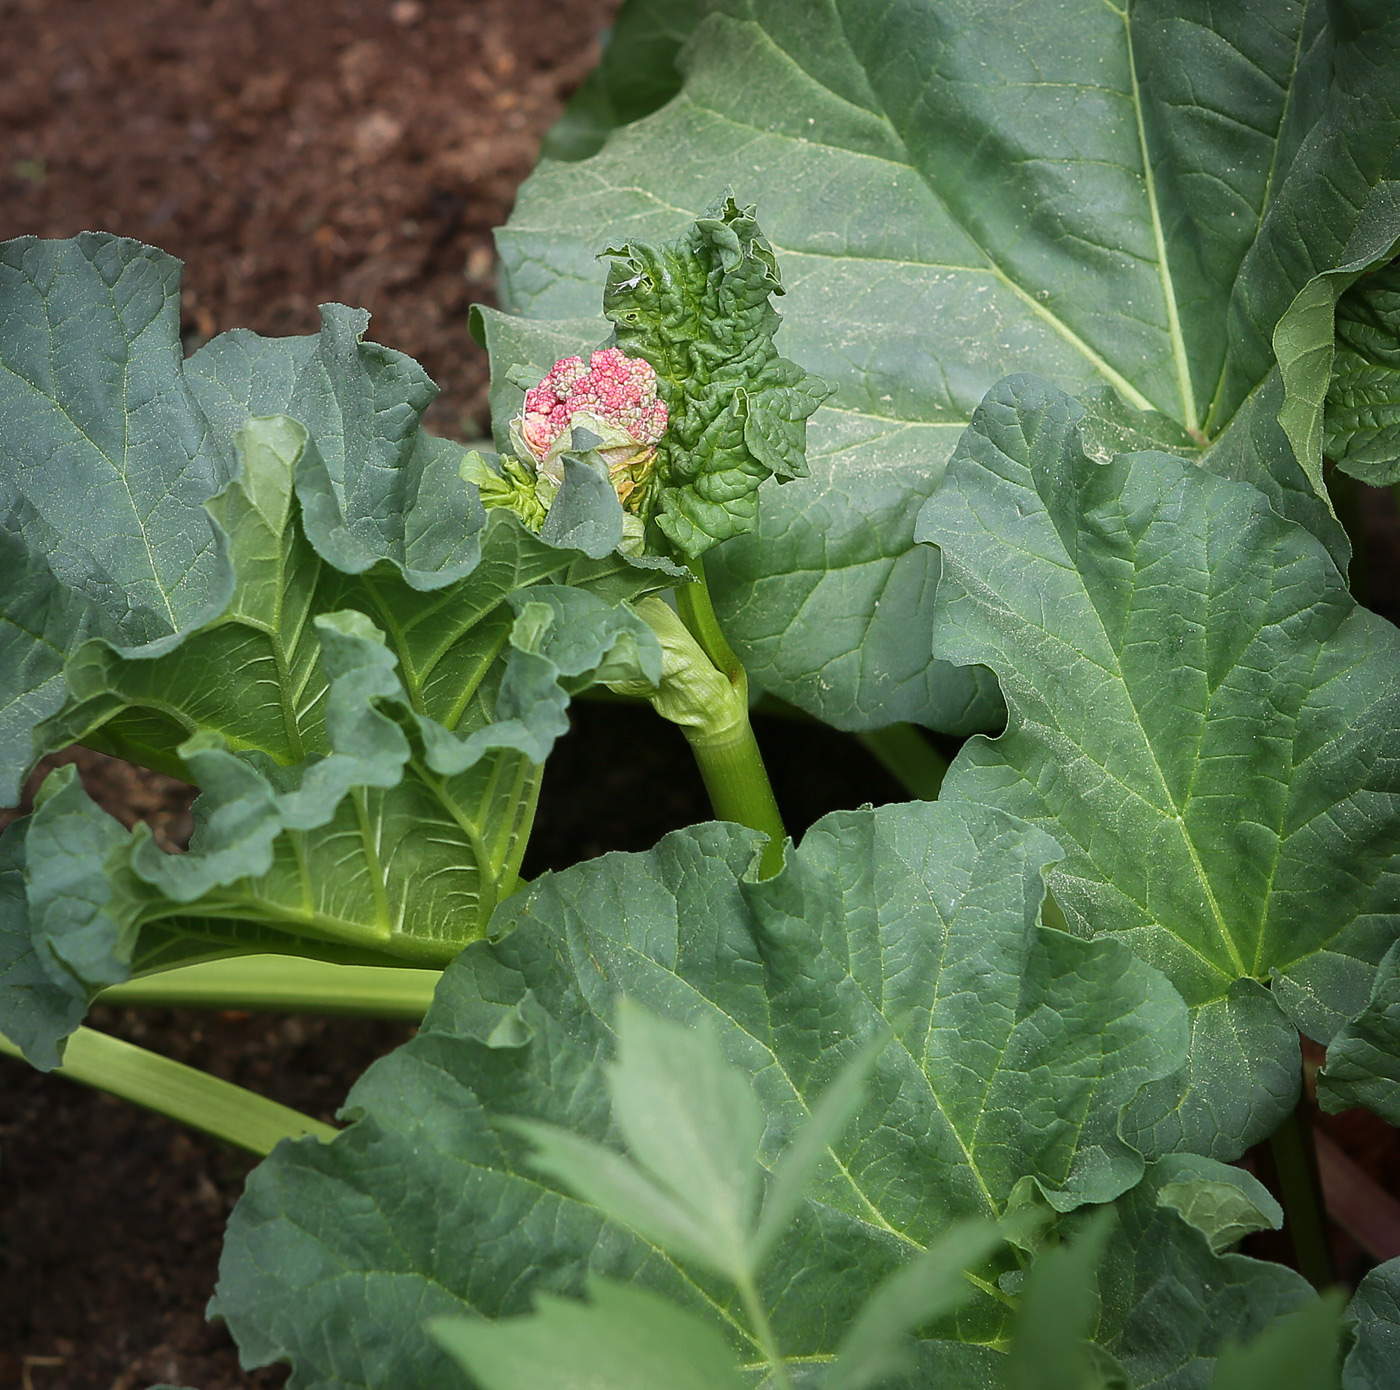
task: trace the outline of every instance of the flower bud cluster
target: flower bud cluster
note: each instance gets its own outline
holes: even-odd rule
[[[640,445],[655,446],[667,428],[667,406],[657,398],[655,370],[644,359],[628,357],[615,347],[592,352],[588,368],[577,355],[559,360],[536,387],[527,392],[521,434],[537,461],[544,462],[557,440],[581,413],[622,429]]]
[[[665,403],[658,398],[656,372],[646,360],[629,357],[614,347],[592,352],[588,366],[577,356],[559,359],[539,383],[528,390],[522,411],[512,423],[511,432],[515,449],[535,461],[541,476],[562,483],[562,454],[571,448],[575,429],[584,429],[598,438],[596,453],[607,466],[612,481],[625,508],[635,509],[645,493],[636,491],[650,478],[659,442],[667,428],[668,412]]]

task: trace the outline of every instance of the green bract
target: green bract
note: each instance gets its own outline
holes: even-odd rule
[[[706,211],[678,241],[657,245],[631,240],[602,252],[612,262],[602,292],[603,308],[621,352],[649,363],[657,372],[657,391],[670,416],[655,455],[626,502],[648,530],[647,549],[693,560],[719,541],[752,530],[757,523],[759,485],[773,475],[783,480],[806,475],[806,421],[831,390],[824,382],[779,355],[772,340],[781,320],[769,301],[784,292],[773,253],[751,214],[727,196]],[[543,374],[500,359],[514,351],[510,324],[494,311],[477,308],[478,321],[498,364],[492,405],[498,423],[518,416],[518,388]],[[574,356],[598,337],[591,325],[566,356]],[[536,336],[528,341],[532,352],[545,344]]]
[[[65,242],[14,241],[0,255],[8,504],[3,732],[9,800],[36,756],[80,739],[198,782],[197,830],[189,855],[160,854],[143,828],[130,836],[67,782],[7,834],[11,861],[26,886],[5,902],[0,1029],[47,1066],[99,987],[187,958],[273,948],[341,959],[398,958],[441,965],[482,932],[497,901],[514,887],[545,756],[561,731],[569,694],[594,680],[659,676],[661,654],[649,628],[618,601],[656,586],[654,577],[612,553],[622,520],[611,492],[569,498],[572,531],[557,545],[500,511],[488,515],[459,475],[463,449],[422,433],[417,419],[436,389],[410,358],[362,340],[367,314],[327,305],[319,336],[270,340],[237,330],[180,362],[177,262],[134,242],[90,234]]]

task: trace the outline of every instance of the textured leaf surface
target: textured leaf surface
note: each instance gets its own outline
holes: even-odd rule
[[[758,683],[842,727],[871,727],[905,718],[945,727],[995,726],[998,712],[970,683],[926,662],[938,560],[912,546],[915,501],[936,489],[956,438],[984,393],[1006,373],[1031,370],[1078,396],[1109,387],[1135,408],[1152,407],[1226,453],[1238,419],[1248,414],[1250,480],[1302,498],[1320,478],[1320,431],[1337,295],[1400,234],[1393,193],[1400,125],[1394,86],[1400,19],[1380,0],[1331,6],[1258,0],[1223,8],[1195,0],[1073,0],[1006,6],[954,2],[891,6],[871,0],[711,0],[685,51],[683,91],[655,115],[615,131],[597,156],[574,164],[545,163],[524,190],[500,242],[510,308],[545,323],[597,315],[603,274],[595,260],[602,236],[665,240],[727,185],[757,208],[789,285],[780,349],[838,388],[809,428],[810,478],[765,491],[758,531],[716,551],[711,569],[721,614]],[[1289,371],[1280,379],[1272,335],[1291,313],[1279,354]],[[1275,417],[1288,402],[1297,458]],[[1272,390],[1277,404],[1262,417],[1250,404]],[[1336,530],[1323,507],[1318,529]]]
[[[138,242],[87,232],[65,243],[23,238],[0,245],[0,749],[0,804],[14,804],[31,751],[30,730],[62,702],[62,658],[91,631],[127,651],[157,652],[220,611],[231,587],[232,572],[202,505],[231,475],[232,455],[212,435],[180,373],[178,261]]]
[[[1214,1175],[1202,1167],[1186,1170],[1175,1156],[1150,1166],[1145,1180],[1115,1204],[1117,1221],[1098,1269],[1099,1312],[1094,1337],[1127,1372],[1134,1390],[1190,1390],[1208,1384],[1214,1362],[1227,1347],[1252,1340],[1279,1317],[1317,1305],[1316,1294],[1296,1271],[1236,1254],[1215,1255],[1205,1233],[1184,1225],[1174,1203],[1162,1201],[1163,1189],[1194,1180],[1210,1184],[1234,1181],[1234,1170],[1213,1162]]]
[[[460,473],[462,448],[422,433],[418,416],[437,390],[412,359],[363,340],[365,313],[327,305],[320,335],[282,340],[232,332],[180,363],[175,298],[178,264],[131,243],[92,237],[71,243],[15,243],[57,259],[52,297],[76,314],[97,296],[81,268],[117,255],[162,273],[159,315],[138,344],[167,374],[148,389],[165,396],[229,478],[214,496],[191,483],[167,502],[172,534],[205,535],[231,581],[217,613],[136,648],[110,641],[111,625],[74,581],[58,585],[69,543],[41,517],[29,495],[11,497],[11,515],[25,524],[0,542],[16,587],[2,592],[12,625],[2,631],[25,690],[9,711],[17,772],[37,752],[84,740],[201,783],[195,843],[187,856],[162,856],[148,839],[122,831],[73,788],[54,800],[72,811],[57,841],[37,822],[27,850],[27,910],[5,914],[12,979],[43,969],[46,988],[0,990],[0,1029],[14,1026],[45,1065],[94,990],[131,972],[218,951],[267,948],[378,957],[385,951],[443,962],[482,932],[497,899],[513,886],[545,756],[565,727],[569,695],[596,679],[631,679],[660,671],[655,637],[620,601],[666,581],[601,549],[553,547],[501,514],[490,520]],[[69,342],[57,416],[88,410],[108,429],[139,423],[142,410],[102,395],[112,344],[96,330]],[[61,486],[62,451],[26,465],[26,487]],[[592,515],[588,498],[569,499],[578,527],[616,519],[617,498],[608,493],[606,519]],[[27,324],[12,352],[31,351],[42,325]],[[140,456],[143,484],[158,482],[160,459]],[[82,519],[82,493],[67,508]],[[81,921],[64,903],[85,903]]]
[[[1395,1366],[1400,1363],[1400,1259],[1392,1259],[1370,1271],[1362,1280],[1348,1311],[1355,1320],[1356,1341],[1345,1363],[1343,1380],[1344,1390],[1382,1390],[1393,1379]]]
[[[1336,348],[1326,400],[1323,450],[1348,472],[1376,486],[1390,485],[1400,479],[1400,267],[1394,266],[1355,283],[1340,300],[1336,313]]]
[[[1121,936],[1172,979],[1196,1014],[1192,1068],[1185,1096],[1163,1089],[1144,1098],[1138,1121],[1177,1145],[1230,1157],[1271,1131],[1298,1084],[1293,1024],[1324,1042],[1367,1001],[1376,966],[1393,940],[1400,899],[1400,637],[1390,625],[1355,605],[1325,549],[1309,533],[1277,516],[1257,490],[1160,453],[1121,454],[1105,465],[1086,456],[1077,430],[1082,409],[1052,386],[1014,377],[991,392],[956,453],[943,489],[925,507],[919,535],[941,546],[945,568],[935,643],[953,658],[994,669],[1013,713],[1005,736],[966,743],[941,794],[997,804],[1049,831],[1067,852],[1050,877],[1056,899],[1079,930]]]
[[[1325,1068],[1317,1075],[1318,1099],[1325,1110],[1333,1113],[1355,1106],[1364,1106],[1400,1128],[1400,940],[1389,949],[1376,975],[1371,996],[1365,1007],[1334,1036],[1328,1048]]]
[[[1118,1114],[1143,1082],[1174,1070],[1185,1054],[1185,1010],[1161,978],[1112,940],[1089,942],[1034,925],[1050,842],[989,809],[919,804],[832,815],[813,829],[777,879],[749,881],[756,839],[733,826],[709,825],[670,836],[648,855],[612,855],[540,881],[502,907],[493,925],[501,940],[469,949],[450,967],[419,1037],[368,1072],[351,1097],[352,1112],[368,1117],[329,1148],[287,1147],[256,1173],[231,1225],[216,1304],[254,1363],[285,1355],[297,1366],[295,1385],[366,1377],[356,1309],[373,1304],[398,1385],[445,1384],[442,1359],[418,1329],[423,1315],[467,1307],[490,1317],[523,1311],[532,1286],[579,1294],[587,1271],[637,1280],[706,1313],[751,1358],[735,1295],[539,1177],[510,1126],[517,1119],[544,1120],[617,1147],[604,1085],[614,1003],[620,993],[674,1021],[709,1022],[729,1059],[750,1073],[767,1121],[759,1151],[768,1166],[864,1039],[891,1030],[864,1104],[832,1148],[835,1159],[761,1277],[779,1338],[797,1357],[833,1351],[867,1291],[965,1216],[997,1217],[1029,1174],[1058,1208],[1112,1199],[1142,1173],[1141,1159],[1117,1138]],[[980,1294],[947,1327],[962,1342],[995,1341],[1005,1310]]]

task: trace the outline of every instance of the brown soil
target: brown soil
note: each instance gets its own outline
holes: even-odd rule
[[[417,357],[444,390],[433,422],[440,433],[478,435],[486,423],[484,358],[467,333],[466,307],[491,294],[495,268],[490,230],[506,220],[518,185],[535,162],[540,137],[593,63],[616,0],[55,0],[0,0],[7,60],[0,69],[0,239],[27,233],[54,238],[99,228],[151,242],[186,260],[185,325],[190,346],[235,325],[274,335],[315,331],[318,302],[335,300],[371,309],[375,338]]]

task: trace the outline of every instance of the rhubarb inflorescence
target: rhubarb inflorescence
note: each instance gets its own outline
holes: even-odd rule
[[[674,242],[659,246],[629,242],[603,251],[612,261],[602,304],[615,330],[614,345],[557,360],[547,372],[516,366],[508,375],[526,394],[508,429],[512,452],[493,466],[472,454],[462,468],[488,507],[508,507],[537,530],[564,482],[564,456],[582,457],[607,472],[626,514],[624,547],[691,562],[720,541],[755,528],[758,488],[766,479],[806,476],[806,420],[831,392],[827,384],[778,354],[772,339],[781,321],[770,300],[783,291],[774,256],[752,215],[726,194]]]

